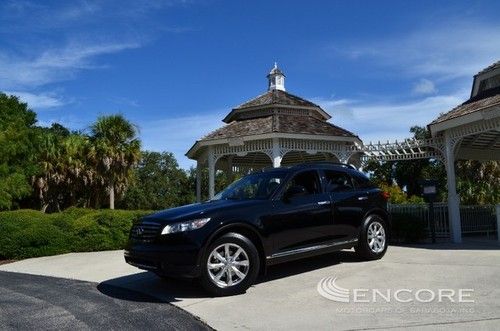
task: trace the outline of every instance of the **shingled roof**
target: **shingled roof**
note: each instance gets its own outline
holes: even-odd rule
[[[306,134],[317,135],[351,137],[357,137],[356,135],[344,129],[322,120],[309,116],[292,115],[274,114],[274,115],[263,117],[231,122],[223,127],[216,130],[205,136],[202,140],[208,140],[240,137],[245,136],[272,133]]]
[[[436,124],[462,116],[470,114],[488,108],[495,106],[500,105],[500,86],[496,87],[490,88],[474,95],[469,99],[460,105],[447,112],[442,114],[436,119],[429,124],[430,125]],[[477,80],[477,76],[491,71],[500,68],[500,61],[498,61],[485,68],[475,75],[475,81]]]
[[[284,84],[284,76],[275,65],[268,77],[268,91],[232,109],[223,120],[226,125],[208,134],[196,142],[187,153],[188,157],[195,159],[199,154],[198,150],[207,146],[228,144],[231,148],[233,143],[241,140],[236,138],[246,137],[243,141],[260,140],[273,138],[274,145],[274,138],[290,138],[305,141],[309,140],[338,141],[342,143],[355,144],[362,141],[354,134],[327,121],[332,117],[318,105],[314,103],[285,91]],[[273,75],[277,73],[281,75],[277,84]]]
[[[265,93],[260,95],[255,98],[244,103],[233,109],[240,109],[260,106],[278,104],[283,105],[294,106],[311,107],[315,107],[320,108],[319,106],[309,101],[289,93],[285,91],[273,89]]]
[[[500,61],[498,61],[480,71],[475,76],[483,74],[496,69],[499,68],[500,68]]]
[[[500,93],[495,95],[494,95],[471,102],[469,100],[462,104],[456,107],[450,111],[439,116],[437,119],[429,124],[435,124],[455,118],[465,115],[473,113],[492,106],[500,105]]]

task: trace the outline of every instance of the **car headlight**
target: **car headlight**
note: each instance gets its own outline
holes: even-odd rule
[[[202,227],[209,221],[210,221],[210,218],[199,218],[201,219],[196,219],[184,222],[174,223],[175,224],[170,224],[164,227],[161,233],[162,235],[164,234],[168,234],[189,231],[198,229]]]

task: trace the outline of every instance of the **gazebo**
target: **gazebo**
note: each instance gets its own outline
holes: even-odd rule
[[[462,104],[448,112],[441,115],[428,126],[434,141],[442,142],[433,147],[441,151],[447,172],[448,204],[449,217],[452,237],[453,242],[461,242],[460,199],[456,191],[455,160],[459,159],[485,161],[490,160],[500,160],[500,60],[474,75],[470,98]]]
[[[326,161],[359,164],[362,141],[354,134],[329,122],[332,117],[318,105],[285,91],[285,75],[276,64],[267,76],[268,82],[268,91],[232,109],[223,120],[226,125],[208,134],[193,145],[186,154],[189,158],[197,161],[197,200],[201,201],[201,168],[207,166],[209,181],[209,198],[214,197],[214,180],[216,171],[251,170],[270,166],[275,167],[313,161]]]

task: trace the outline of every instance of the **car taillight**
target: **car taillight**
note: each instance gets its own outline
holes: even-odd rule
[[[389,200],[390,196],[390,193],[385,191],[382,191],[381,193],[382,197],[386,200]]]

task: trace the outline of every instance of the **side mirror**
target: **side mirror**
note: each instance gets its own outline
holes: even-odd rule
[[[293,197],[306,195],[307,193],[307,191],[304,186],[300,185],[296,185],[287,189],[287,190],[284,195],[284,198],[287,200]]]

